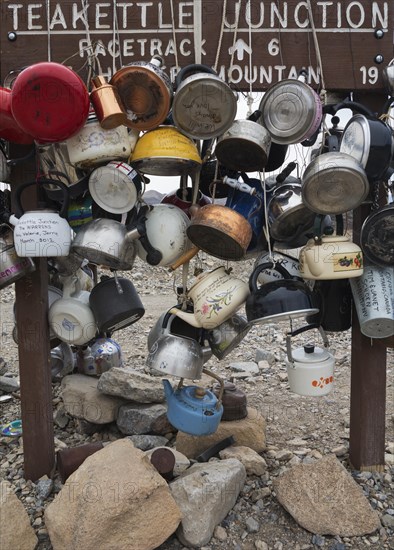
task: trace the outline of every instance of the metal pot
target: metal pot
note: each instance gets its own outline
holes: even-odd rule
[[[138,321],[144,315],[145,310],[140,298],[132,282],[128,279],[115,276],[114,278],[102,278],[101,282],[94,286],[90,294],[89,301],[90,306],[94,314],[98,327],[101,332],[107,332],[111,333],[122,328],[124,328]]]
[[[389,267],[394,265],[394,202],[379,208],[370,214],[365,220],[362,226],[360,236],[360,245],[366,258],[371,262],[382,267]]]
[[[19,279],[29,273],[35,271],[35,265],[32,259],[28,257],[20,258],[17,254],[13,242],[11,229],[5,225],[0,225],[0,289],[12,284]],[[6,231],[4,234],[4,228]]]
[[[126,270],[131,270],[133,266],[136,254],[136,246],[134,242],[126,240],[126,235],[128,231],[125,225],[115,220],[99,218],[91,221],[83,225],[75,236],[70,249],[82,258],[86,258],[91,263],[105,266],[111,269]]]
[[[22,129],[17,123],[12,113],[11,106],[11,89],[4,87],[0,87],[0,137],[14,143],[21,144],[34,144],[34,138],[30,135],[22,130]]]
[[[279,248],[297,248],[304,245],[313,233],[313,228],[315,217],[315,213],[306,206],[302,198],[301,183],[284,183],[275,189],[267,206],[268,219],[271,237]]]
[[[266,264],[261,264],[254,268],[249,280],[250,294],[246,300],[245,307],[248,321],[252,324],[260,324],[281,321],[287,321],[297,318],[304,318],[308,315],[318,313],[313,293],[301,279],[291,276],[283,266],[268,261]],[[267,268],[277,270],[284,278],[264,284],[259,288],[257,286],[258,275]]]
[[[283,80],[272,86],[268,90],[263,96],[258,109],[262,112],[259,122],[269,131],[273,142],[281,144],[293,144],[300,143],[314,135],[321,123],[322,117],[322,105],[319,97],[313,89],[306,83],[303,75],[300,75],[299,80],[291,79]]]
[[[172,107],[172,116],[174,123],[184,134],[193,139],[208,139],[219,136],[226,132],[233,122],[237,109],[237,99],[230,87],[209,67],[195,64],[186,66],[178,73],[175,84],[176,90]]]
[[[143,173],[161,176],[175,176],[184,174],[188,174],[196,170],[200,166],[202,162],[195,143],[176,128],[172,126],[161,126],[142,135],[137,142],[136,146],[129,159],[129,163],[138,170]]]
[[[162,325],[163,332],[152,345],[149,350],[147,361],[147,365],[149,369],[156,370],[164,375],[168,374],[182,378],[193,379],[199,379],[202,375],[204,359],[203,352],[200,344],[193,338],[171,334],[168,324],[171,315],[169,311],[164,317]]]
[[[262,126],[255,121],[258,117],[253,115],[247,120],[235,120],[229,129],[218,138],[215,150],[215,156],[223,165],[232,169],[244,172],[262,171],[266,165],[271,144],[271,137],[267,129]],[[260,115],[260,110],[256,112]]]
[[[187,214],[190,219],[191,216],[189,209],[192,205],[193,193],[193,189],[189,187],[187,188],[181,188],[171,192],[163,197],[161,201],[162,204],[171,204],[179,208]],[[207,204],[211,204],[211,200],[199,190],[197,194],[197,199],[196,204],[203,206]]]
[[[394,59],[392,59],[388,65],[388,66],[384,68],[382,73],[384,84],[385,82],[386,89],[388,93],[392,96],[394,95]]]
[[[190,240],[200,249],[217,258],[228,260],[242,260],[251,241],[253,232],[250,224],[242,215],[228,207],[214,204],[209,204],[198,209],[191,219],[191,223],[186,232]]]
[[[319,214],[341,214],[356,208],[366,199],[369,191],[369,184],[365,170],[355,158],[346,153],[333,151],[316,157],[307,167],[302,178],[302,199],[305,205],[312,211]]]
[[[122,368],[124,365],[122,351],[120,345],[114,340],[110,338],[97,338],[91,345],[84,348],[79,348],[76,355],[76,363],[78,371],[83,374],[91,376],[99,376],[112,368]]]
[[[361,114],[355,114],[349,121],[344,129],[340,145],[340,152],[348,154],[358,161],[364,170],[370,182],[384,179],[387,174],[392,159],[394,154],[394,137],[391,128],[384,122],[378,119],[369,119],[365,116]]]
[[[248,415],[247,406],[247,398],[245,393],[234,384],[226,381],[224,384],[223,396],[222,397],[223,413],[221,421],[231,421],[243,419]],[[219,397],[221,390],[220,384],[215,384],[213,388],[213,393],[218,397]]]
[[[208,342],[214,355],[220,360],[224,359],[228,355],[235,349],[248,333],[251,327],[245,318],[239,314],[235,314],[215,328],[208,331],[207,336]]]
[[[98,75],[91,79],[91,83],[93,88],[90,94],[90,99],[100,125],[104,129],[109,130],[127,124],[127,115],[117,90],[114,86],[108,83],[103,75]]]
[[[114,74],[110,80],[110,84],[116,87],[127,114],[127,125],[138,130],[151,130],[164,122],[168,115],[171,105],[173,95],[173,91],[170,79],[161,68],[163,61],[160,56],[153,56],[149,62],[141,61],[134,62],[128,65],[123,67]]]

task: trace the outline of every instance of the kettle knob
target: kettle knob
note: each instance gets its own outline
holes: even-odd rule
[[[314,353],[315,346],[313,345],[315,344],[307,344],[305,345],[304,346],[304,351],[306,354],[310,354]]]

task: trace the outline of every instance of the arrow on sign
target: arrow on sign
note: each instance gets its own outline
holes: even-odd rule
[[[248,44],[241,39],[238,39],[234,45],[228,50],[230,55],[231,55],[235,52],[236,52],[238,60],[241,61],[244,59],[244,52],[248,53],[249,55],[252,53],[252,49],[250,48]]]

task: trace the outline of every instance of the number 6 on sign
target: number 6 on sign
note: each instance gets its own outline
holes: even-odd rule
[[[374,84],[377,82],[378,76],[378,68],[373,66],[368,68],[364,66],[360,67],[360,69],[362,73],[362,83],[365,84],[367,83],[367,75],[368,77],[368,83],[370,84]]]
[[[268,45],[268,51],[270,55],[275,56],[279,54],[279,39],[275,38],[271,40]]]

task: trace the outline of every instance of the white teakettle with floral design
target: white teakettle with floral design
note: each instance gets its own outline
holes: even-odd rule
[[[212,329],[218,326],[232,316],[235,311],[242,306],[250,292],[248,284],[240,279],[230,276],[223,265],[211,271],[200,274],[193,285],[188,292],[188,297],[193,301],[194,307],[194,312],[192,313],[180,310],[176,308],[172,308],[170,312],[179,317],[191,325],[197,327],[201,327],[207,329]]]

